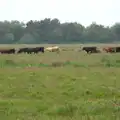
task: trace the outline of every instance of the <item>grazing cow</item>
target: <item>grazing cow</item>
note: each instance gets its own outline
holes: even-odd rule
[[[111,53],[115,52],[115,47],[106,47],[102,49],[104,50],[102,51],[108,52],[106,53]]]
[[[0,49],[0,53],[3,54],[15,54],[15,49]]]
[[[36,53],[40,52],[44,53],[44,47],[37,47],[35,48],[19,48],[21,49],[17,52],[20,53],[28,53],[29,54],[34,53],[38,54]]]
[[[60,48],[57,46],[51,46],[53,47],[48,47],[44,50],[51,52],[60,52]]]
[[[83,47],[82,50],[86,51],[88,53],[97,53],[101,51],[97,50],[97,47]]]

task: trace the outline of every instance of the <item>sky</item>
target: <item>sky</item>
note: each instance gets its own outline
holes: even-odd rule
[[[0,21],[8,20],[9,21],[14,20],[18,20],[26,23],[27,21],[32,20],[41,20],[45,18],[57,18],[59,19],[61,23],[66,22],[77,22],[85,26],[87,26],[91,24],[92,22],[96,22],[97,24],[101,24],[106,26],[110,26],[117,22],[120,22],[120,13],[119,15],[120,9],[120,0],[0,0]]]

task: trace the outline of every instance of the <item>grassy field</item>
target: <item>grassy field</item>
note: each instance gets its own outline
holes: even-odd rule
[[[47,52],[43,54],[41,53],[37,55],[32,54],[32,55],[25,54],[13,55],[0,55],[0,116],[1,120],[119,120],[120,118],[120,53],[114,53],[110,54],[104,53],[93,54],[89,55],[83,52],[71,51],[62,51],[60,54]],[[68,49],[79,48],[80,45],[64,45],[61,47]],[[13,45],[17,48],[22,46]],[[4,45],[0,47],[9,47]]]

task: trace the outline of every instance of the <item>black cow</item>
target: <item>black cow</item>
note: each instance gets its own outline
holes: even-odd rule
[[[120,52],[120,47],[115,47],[115,52]]]
[[[44,47],[38,47],[34,48],[20,48],[20,50],[16,53],[28,53],[29,54],[34,53],[38,54],[36,53],[40,52],[44,53]]]
[[[86,51],[88,53],[98,53],[99,51],[98,52],[97,47],[83,47],[82,50]]]
[[[44,47],[36,47],[35,50],[37,53],[40,52],[44,53]]]
[[[0,53],[3,54],[14,54],[15,53],[15,49],[0,49]]]
[[[28,49],[29,48],[20,48],[18,52],[16,53],[24,53],[22,52],[27,53]]]

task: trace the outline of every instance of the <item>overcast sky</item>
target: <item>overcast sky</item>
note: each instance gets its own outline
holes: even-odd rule
[[[116,22],[120,22],[120,13],[119,15],[120,9],[120,0],[0,0],[0,21],[7,20],[17,20],[21,21],[26,22],[32,19],[33,20],[40,20],[46,18],[57,18],[61,21],[59,22],[78,22],[85,26],[87,26],[91,24],[91,23],[95,21],[97,24],[101,24],[107,26],[107,25],[111,26],[112,25]]]

